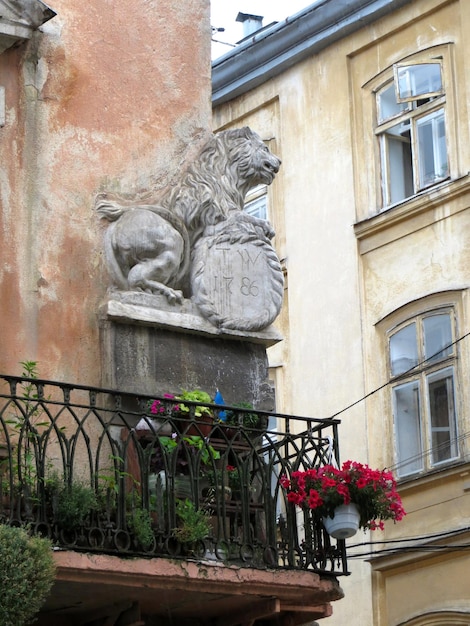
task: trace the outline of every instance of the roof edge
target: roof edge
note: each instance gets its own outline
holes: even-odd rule
[[[255,34],[241,44],[212,63],[212,105],[216,106],[232,99],[256,87],[284,71],[293,65],[331,45],[351,33],[412,2],[411,0],[324,0],[303,10],[268,29]]]

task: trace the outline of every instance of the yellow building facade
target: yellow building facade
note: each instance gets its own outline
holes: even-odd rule
[[[389,2],[349,2],[347,10],[333,0],[326,0],[256,34],[213,63],[213,122],[215,130],[247,125],[254,129],[283,160],[281,171],[266,196],[267,213],[276,231],[276,246],[286,274],[286,301],[278,325],[286,340],[270,349],[271,374],[276,385],[277,411],[341,418],[342,460],[352,459],[395,471],[407,515],[402,523],[348,540],[351,576],[341,581],[346,598],[335,606],[329,624],[364,626],[470,625],[469,557],[470,477],[470,432],[468,375],[470,371],[470,222],[469,59],[470,5],[464,0],[424,0]]]

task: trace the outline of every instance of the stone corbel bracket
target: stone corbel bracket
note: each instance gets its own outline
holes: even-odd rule
[[[31,38],[33,32],[50,19],[57,15],[52,9],[39,0],[0,0],[0,54],[9,48]]]

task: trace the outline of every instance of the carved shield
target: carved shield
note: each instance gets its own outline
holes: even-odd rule
[[[214,325],[219,327],[244,331],[259,331],[270,325],[280,313],[283,297],[283,276],[282,269],[275,250],[265,236],[260,236],[259,228],[247,228],[246,224],[239,228],[213,235],[203,236],[193,250],[191,280],[193,299],[203,316]]]

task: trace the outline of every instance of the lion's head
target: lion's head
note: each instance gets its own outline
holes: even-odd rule
[[[232,184],[238,186],[244,198],[248,190],[260,184],[271,184],[280,167],[281,162],[279,158],[272,154],[261,138],[248,127],[240,129],[224,131],[215,136],[216,141],[220,142],[225,151],[228,168],[233,177]],[[240,208],[243,208],[243,202]]]
[[[185,221],[192,243],[198,238],[206,226],[215,224],[227,218],[232,211],[243,210],[245,196],[250,189],[260,184],[271,184],[282,162],[271,152],[259,136],[248,127],[239,129],[223,131],[214,135],[204,147],[198,159],[190,166],[182,180],[169,196],[166,206],[177,213]]]

